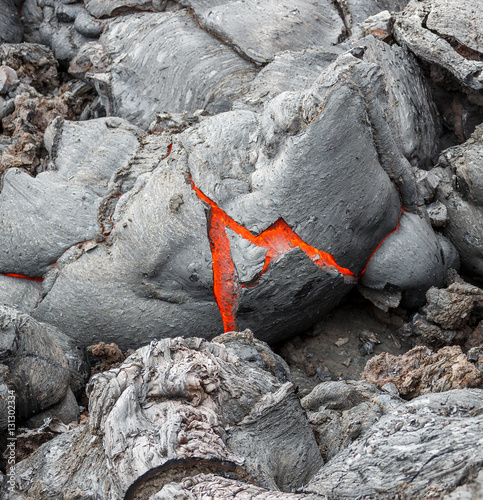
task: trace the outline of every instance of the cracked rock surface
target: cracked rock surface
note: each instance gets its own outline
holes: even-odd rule
[[[456,487],[472,471],[478,471],[483,461],[481,444],[483,427],[482,411],[483,405],[483,391],[478,389],[468,390],[455,390],[443,393],[434,393],[421,396],[406,404],[399,406],[381,418],[366,434],[340,453],[317,474],[303,490],[308,493],[324,494],[334,498],[354,499],[366,495],[381,499],[404,494],[410,487],[412,497],[419,498],[432,493],[436,495]]]
[[[473,90],[479,91],[483,89],[483,39],[480,34],[483,21],[481,6],[478,0],[469,0],[461,3],[456,1],[440,0],[412,0],[402,12],[396,15],[396,20],[394,28],[395,37],[399,43],[405,45],[420,58],[432,64],[442,67],[453,75],[459,82]],[[456,9],[458,14],[454,15]]]

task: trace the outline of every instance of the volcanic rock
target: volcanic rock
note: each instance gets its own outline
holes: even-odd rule
[[[187,498],[201,500],[207,498],[219,499],[230,498],[241,500],[247,498],[251,500],[324,500],[327,498],[319,495],[309,495],[301,493],[285,493],[278,491],[271,491],[246,483],[218,475],[212,474],[200,474],[176,481],[168,482],[171,478],[168,470],[166,473],[167,479],[156,478],[158,485],[146,491],[158,491],[153,495],[148,498],[155,500],[166,500],[172,498]],[[138,500],[145,498],[146,492],[142,490],[137,490],[132,498]],[[164,483],[169,483],[160,487]]]
[[[2,74],[9,77],[4,79],[3,92],[5,99],[0,98],[0,115],[2,122],[0,141],[0,174],[12,167],[20,168],[33,176],[45,169],[45,159],[46,152],[43,146],[43,133],[51,121],[58,116],[73,119],[81,114],[86,103],[90,101],[92,92],[86,83],[70,80],[59,88],[59,81],[55,59],[51,51],[40,44],[25,43],[23,44],[4,44],[0,46],[0,61],[2,65],[0,71],[0,80]]]
[[[146,129],[155,117],[155,112],[192,112],[201,108],[214,112],[229,109],[233,100],[246,92],[248,83],[257,75],[254,66],[199,28],[191,16],[184,11],[170,13],[143,13],[120,17],[108,21],[99,41],[84,45],[70,65],[70,72],[92,83],[103,98],[108,115],[120,116],[141,127]],[[141,62],[138,55],[141,51],[144,55]]]
[[[1,361],[2,383],[15,393],[18,423],[23,422],[34,415],[53,406],[65,398],[71,387],[77,393],[83,386],[89,372],[83,354],[63,333],[49,325],[39,323],[27,315],[20,313],[13,309],[2,306],[0,308],[2,331]],[[7,399],[2,398],[0,411],[1,417],[1,431],[8,427],[2,416],[6,415]]]
[[[455,0],[411,0],[403,12],[395,15],[394,35],[398,43],[406,46],[421,59],[429,63],[445,69],[462,84],[474,90],[479,91],[483,89],[483,40],[480,35],[483,23],[483,14],[478,0],[469,0],[462,3]]]
[[[483,224],[483,126],[478,126],[469,140],[463,145],[448,149],[442,153],[438,165],[443,168],[439,171],[440,180],[437,190],[437,199],[446,207],[449,221],[447,225],[443,230],[443,234],[451,241],[460,254],[462,269],[478,279],[483,280],[483,241],[480,230]]]
[[[397,407],[383,417],[367,432],[323,467],[302,491],[309,493],[327,495],[333,498],[355,499],[364,496],[379,498],[403,498],[407,495],[413,498],[439,496],[455,488],[467,479],[477,474],[483,461],[483,449],[480,444],[483,431],[483,391],[479,389],[449,391],[442,394],[427,394]]]
[[[20,44],[0,44],[0,64],[14,69],[20,81],[33,87],[40,93],[45,93],[56,90],[59,86],[59,82],[57,68],[57,63],[51,51],[45,46],[35,43],[24,43]]]
[[[25,27],[25,41],[44,44],[52,49],[56,59],[65,65],[76,55],[80,47],[98,37],[102,29],[102,22],[91,16],[84,8],[83,2],[71,1],[67,3],[59,0],[26,0],[22,9],[22,21]]]
[[[367,364],[362,375],[361,379],[381,387],[390,382],[395,384],[400,394],[406,398],[412,398],[430,392],[439,392],[468,387],[476,388],[481,387],[483,380],[481,373],[470,363],[459,346],[451,346],[445,347],[434,353],[424,346],[418,346],[400,356],[396,357],[386,353],[381,354],[370,359]]]
[[[68,332],[84,346],[103,341],[130,348],[157,337],[203,334],[212,337],[224,330],[252,327],[260,338],[272,344],[306,329],[331,310],[362,273],[362,284],[384,294],[387,288],[410,304],[417,303],[430,285],[443,285],[451,245],[436,237],[428,223],[417,212],[418,195],[410,161],[430,161],[437,143],[437,128],[427,90],[413,60],[401,49],[393,49],[370,37],[326,67],[310,89],[280,93],[262,108],[239,101],[240,109],[210,117],[198,115],[198,122],[174,139],[164,134],[146,135],[117,117],[82,123],[54,121],[45,134],[45,145],[50,154],[48,169],[33,178],[14,168],[5,173],[0,198],[1,272],[43,278],[42,299],[31,314]],[[225,217],[222,230],[231,245],[232,273],[221,280],[219,262],[225,261],[213,239],[214,217]],[[392,109],[394,102],[404,103],[405,113],[394,112],[381,119],[382,110]],[[337,141],[344,133],[352,137],[351,143]],[[277,229],[284,246],[270,236]],[[30,195],[19,199],[19,191]],[[265,82],[271,77],[267,67]]]
[[[373,384],[361,381],[333,381],[322,383],[316,386],[311,393],[302,399],[301,403],[307,414],[307,418],[313,429],[323,457],[327,461],[331,460],[339,451],[348,446],[372,427],[382,416],[401,404],[400,398],[380,389]]]
[[[426,345],[432,348],[439,348],[445,345],[461,345],[466,350],[479,344],[479,329],[478,325],[483,319],[483,290],[466,282],[452,271],[449,276],[452,282],[444,289],[430,288],[426,294],[427,303],[398,332],[400,336],[409,338],[413,343]]]
[[[18,43],[22,41],[23,29],[18,13],[18,1],[6,0],[0,0],[0,44],[7,43]]]
[[[322,462],[315,440],[290,382],[283,383],[269,373],[243,361],[220,345],[195,338],[187,339],[176,338],[163,340],[140,349],[128,358],[121,367],[95,376],[89,384],[89,424],[62,434],[39,449],[25,461],[17,465],[17,498],[37,499],[77,493],[84,498],[122,498],[133,482],[139,488],[158,472],[174,465],[181,469],[182,477],[213,471],[217,464],[224,463],[244,473],[244,479],[270,489],[292,490],[304,484],[321,466]],[[190,475],[190,466],[198,471]]]
[[[31,311],[37,304],[40,299],[42,291],[42,283],[38,280],[33,280],[19,279],[16,277],[0,275],[0,305],[4,305],[9,306],[23,312]]]
[[[3,184],[0,200],[0,246],[1,250],[0,267],[4,273],[15,273],[32,277],[41,275],[70,247],[95,238],[102,230],[98,215],[101,203],[111,195],[117,195],[116,175],[126,167],[138,148],[138,141],[135,134],[136,129],[120,120],[111,126],[112,119],[104,119],[84,125],[55,120],[46,135],[46,148],[51,154],[51,164],[49,170],[38,174],[35,178],[19,169],[11,168],[3,175]]]

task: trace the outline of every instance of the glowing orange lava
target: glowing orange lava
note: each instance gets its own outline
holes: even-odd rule
[[[19,274],[11,273],[1,273],[5,276],[23,279],[42,282],[43,280],[43,278],[39,277],[31,277]]]
[[[234,264],[230,254],[230,242],[225,228],[229,228],[237,234],[251,243],[267,250],[264,266],[258,278],[267,270],[272,260],[295,248],[300,248],[319,268],[333,267],[345,276],[355,278],[354,273],[348,269],[338,265],[332,255],[317,249],[304,242],[288,225],[283,219],[279,219],[259,235],[255,235],[232,219],[214,202],[195,186],[191,179],[191,186],[199,198],[210,206],[209,225],[208,231],[213,262],[214,295],[222,316],[225,332],[237,330],[236,313],[238,307],[241,285],[238,280]]]

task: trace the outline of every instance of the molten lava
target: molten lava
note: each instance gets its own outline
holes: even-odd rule
[[[16,278],[42,282],[43,280],[43,278],[39,277],[31,277],[23,275],[12,273],[3,273],[2,275]]]
[[[355,278],[354,273],[348,269],[338,265],[332,255],[314,248],[303,241],[288,225],[282,218],[278,220],[259,235],[255,235],[232,219],[213,201],[197,188],[191,179],[191,186],[199,198],[210,206],[210,211],[208,223],[208,232],[213,260],[214,295],[222,316],[225,332],[237,330],[236,315],[238,307],[241,286],[238,280],[234,264],[230,254],[230,242],[225,228],[229,228],[237,234],[251,243],[267,250],[263,269],[257,279],[265,273],[273,259],[277,259],[282,255],[295,248],[300,248],[319,268],[333,267],[345,276]]]

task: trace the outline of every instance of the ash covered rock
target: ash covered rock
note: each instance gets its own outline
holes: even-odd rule
[[[483,23],[483,17],[479,0],[468,0],[463,3],[452,0],[412,0],[403,12],[396,14],[394,29],[395,38],[400,44],[405,45],[420,58],[431,64],[445,69],[457,80],[462,84],[473,90],[479,91],[483,89],[483,41],[480,35]]]
[[[48,495],[54,498],[76,493],[84,498],[122,498],[132,483],[139,490],[148,485],[150,477],[161,490],[169,475],[162,472],[173,462],[178,466],[180,478],[204,472],[213,472],[212,464],[227,462],[244,473],[244,480],[271,489],[292,490],[302,485],[318,470],[322,462],[316,443],[291,384],[281,382],[269,373],[243,361],[221,345],[195,338],[187,339],[176,338],[163,340],[140,349],[124,361],[121,367],[97,375],[90,381],[89,424],[65,433],[46,444],[18,466],[17,497],[35,499]]]
[[[395,395],[387,391],[381,390],[374,384],[363,381],[333,381],[322,383],[316,386],[311,393],[302,399],[301,403],[307,414],[307,418],[313,429],[324,460],[329,461],[341,451],[371,428],[382,416],[401,404],[396,388]]]
[[[367,432],[326,464],[302,491],[309,493],[327,495],[333,498],[355,499],[365,495],[376,498],[404,497],[409,493],[412,498],[443,494],[449,492],[477,473],[483,461],[481,438],[483,431],[483,391],[479,389],[466,390],[454,390],[439,394],[427,394],[397,407],[384,416]]]
[[[381,387],[388,383],[395,384],[401,395],[406,398],[412,398],[430,392],[439,392],[469,387],[474,388],[481,387],[483,382],[482,375],[468,359],[459,346],[451,346],[445,347],[434,353],[424,346],[419,346],[398,357],[385,353],[381,354],[370,359],[367,364],[362,375],[361,379]]]

